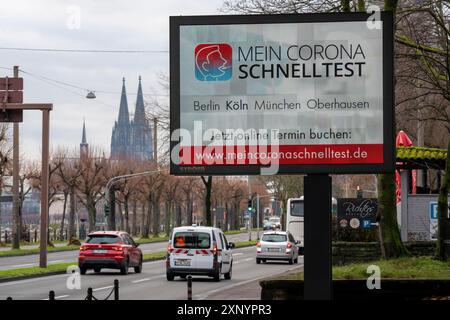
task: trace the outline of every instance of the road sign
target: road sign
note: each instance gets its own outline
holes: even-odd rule
[[[23,90],[23,78],[0,78],[0,90]]]
[[[12,103],[22,103],[23,101],[23,91],[0,91],[0,104],[1,102]],[[5,96],[7,96],[7,100],[5,102]]]
[[[0,110],[0,122],[23,122],[23,111],[21,110],[6,110],[4,111]]]
[[[7,110],[7,104],[14,103],[23,103],[23,92],[19,90],[23,90],[23,78],[0,78],[0,108],[3,112],[0,111],[0,122],[23,122],[23,110]]]

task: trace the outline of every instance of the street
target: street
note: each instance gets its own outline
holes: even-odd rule
[[[32,254],[32,255],[5,257],[0,258],[0,270],[4,270],[31,267],[39,265],[39,254]],[[48,264],[76,262],[78,258],[78,250],[74,250],[72,251],[50,252],[48,254]],[[140,245],[141,250],[144,254],[164,251],[167,247],[167,242],[157,242],[153,243],[149,243]],[[248,233],[239,233],[241,234],[228,235],[227,239],[232,242],[246,241],[250,238]],[[256,232],[252,232],[252,239],[256,239]]]
[[[144,263],[142,274],[134,274],[130,268],[130,275],[122,276],[117,270],[104,270],[100,274],[96,274],[92,271],[81,277],[81,289],[68,289],[66,283],[69,275],[65,274],[10,282],[0,283],[0,301],[10,296],[14,299],[25,299],[40,300],[47,299],[50,290],[54,290],[57,300],[83,300],[86,296],[87,288],[93,288],[93,294],[98,300],[103,299],[112,291],[114,279],[118,279],[120,287],[120,299],[149,300],[157,300],[161,299],[178,300],[187,298],[187,286],[186,281],[177,277],[173,282],[166,281],[164,260]],[[234,258],[232,279],[215,282],[210,278],[204,277],[193,277],[193,300],[215,299],[218,293],[224,293],[256,281],[292,270],[301,268],[304,260],[301,256],[297,265],[290,265],[284,262],[274,262],[257,265],[255,261],[256,252],[254,247],[248,247],[233,250]],[[255,299],[259,297],[258,291],[250,295],[245,290],[243,294],[222,295],[220,299],[247,299],[251,298]]]

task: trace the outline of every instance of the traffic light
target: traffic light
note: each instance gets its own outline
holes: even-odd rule
[[[252,207],[252,201],[251,197],[248,201],[248,211],[251,212],[252,212],[253,208]]]
[[[110,206],[107,204],[105,204],[104,207],[104,213],[106,217],[109,216],[110,210]]]

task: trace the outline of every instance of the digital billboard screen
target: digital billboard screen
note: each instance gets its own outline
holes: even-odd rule
[[[301,173],[371,173],[392,172],[394,167],[393,136],[393,52],[392,14],[382,12],[376,27],[369,25],[370,15],[365,13],[276,15],[171,17],[170,62],[171,101],[171,173],[176,174],[278,174]]]

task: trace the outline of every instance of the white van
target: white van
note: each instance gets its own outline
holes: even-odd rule
[[[220,281],[222,273],[226,279],[231,279],[233,259],[231,249],[234,248],[234,243],[228,242],[222,230],[217,228],[198,226],[194,225],[190,227],[180,227],[174,228],[171,234],[168,246],[168,251],[166,263],[166,275],[168,281],[172,281],[176,275],[184,278],[188,275],[201,275],[213,277],[215,281]]]

